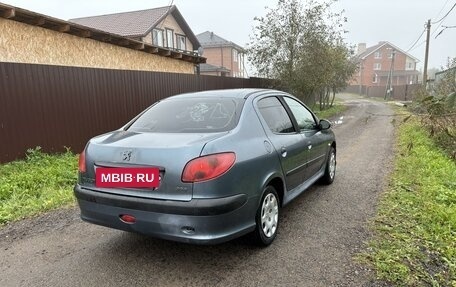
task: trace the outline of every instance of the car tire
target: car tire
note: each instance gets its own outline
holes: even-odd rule
[[[260,246],[265,247],[271,244],[274,240],[277,234],[279,224],[279,220],[280,200],[276,191],[273,186],[267,186],[264,190],[259,207],[256,214],[256,228],[253,234],[254,240],[256,244]]]
[[[327,161],[326,163],[325,172],[321,180],[322,183],[328,185],[332,183],[333,183],[335,177],[336,167],[336,151],[334,147],[331,147],[329,152]]]

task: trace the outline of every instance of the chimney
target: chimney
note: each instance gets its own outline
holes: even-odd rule
[[[366,51],[367,45],[366,47],[366,43],[360,43],[358,44],[357,53],[358,55]]]
[[[215,33],[211,32],[210,37],[211,41],[213,38],[214,34]]]

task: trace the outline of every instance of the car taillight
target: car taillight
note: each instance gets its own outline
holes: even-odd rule
[[[78,164],[79,168],[78,168],[80,173],[85,173],[86,171],[86,167],[85,154],[85,150],[83,150],[79,155],[79,162]]]
[[[182,182],[195,182],[206,181],[217,177],[225,173],[232,167],[234,163],[236,158],[235,153],[231,152],[226,153],[214,154],[193,159],[187,163],[184,169],[182,176]]]

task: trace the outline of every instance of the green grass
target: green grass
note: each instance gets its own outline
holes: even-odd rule
[[[334,105],[326,110],[320,111],[318,107],[314,109],[315,114],[321,119],[326,119],[340,114],[346,110],[347,108],[347,106],[338,103],[334,103]]]
[[[456,164],[450,159],[433,142],[425,131],[415,119],[401,125],[398,130],[397,149],[394,172],[391,177],[389,189],[381,199],[378,210],[378,214],[373,223],[374,237],[369,244],[369,251],[359,256],[362,260],[372,264],[379,279],[388,281],[396,286],[456,286]]]
[[[72,189],[77,179],[77,156],[69,151],[61,154],[53,155],[42,153],[39,148],[27,151],[27,159],[0,165],[0,225],[16,220],[69,204],[74,202]]]

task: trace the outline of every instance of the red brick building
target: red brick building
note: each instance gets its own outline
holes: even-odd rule
[[[418,80],[419,71],[416,70],[416,65],[419,60],[396,46],[386,41],[381,41],[377,45],[367,48],[365,43],[360,43],[358,46],[358,51],[356,56],[359,62],[359,66],[358,73],[357,71],[349,85],[358,85],[367,87],[378,86],[387,86],[390,78],[392,86],[411,84],[416,84]]]
[[[240,46],[217,35],[209,31],[196,35],[196,37],[204,50],[203,55],[206,59],[206,64],[200,66],[201,74],[208,75],[235,77],[239,77],[243,78],[247,76],[244,64],[245,56],[245,50]]]

